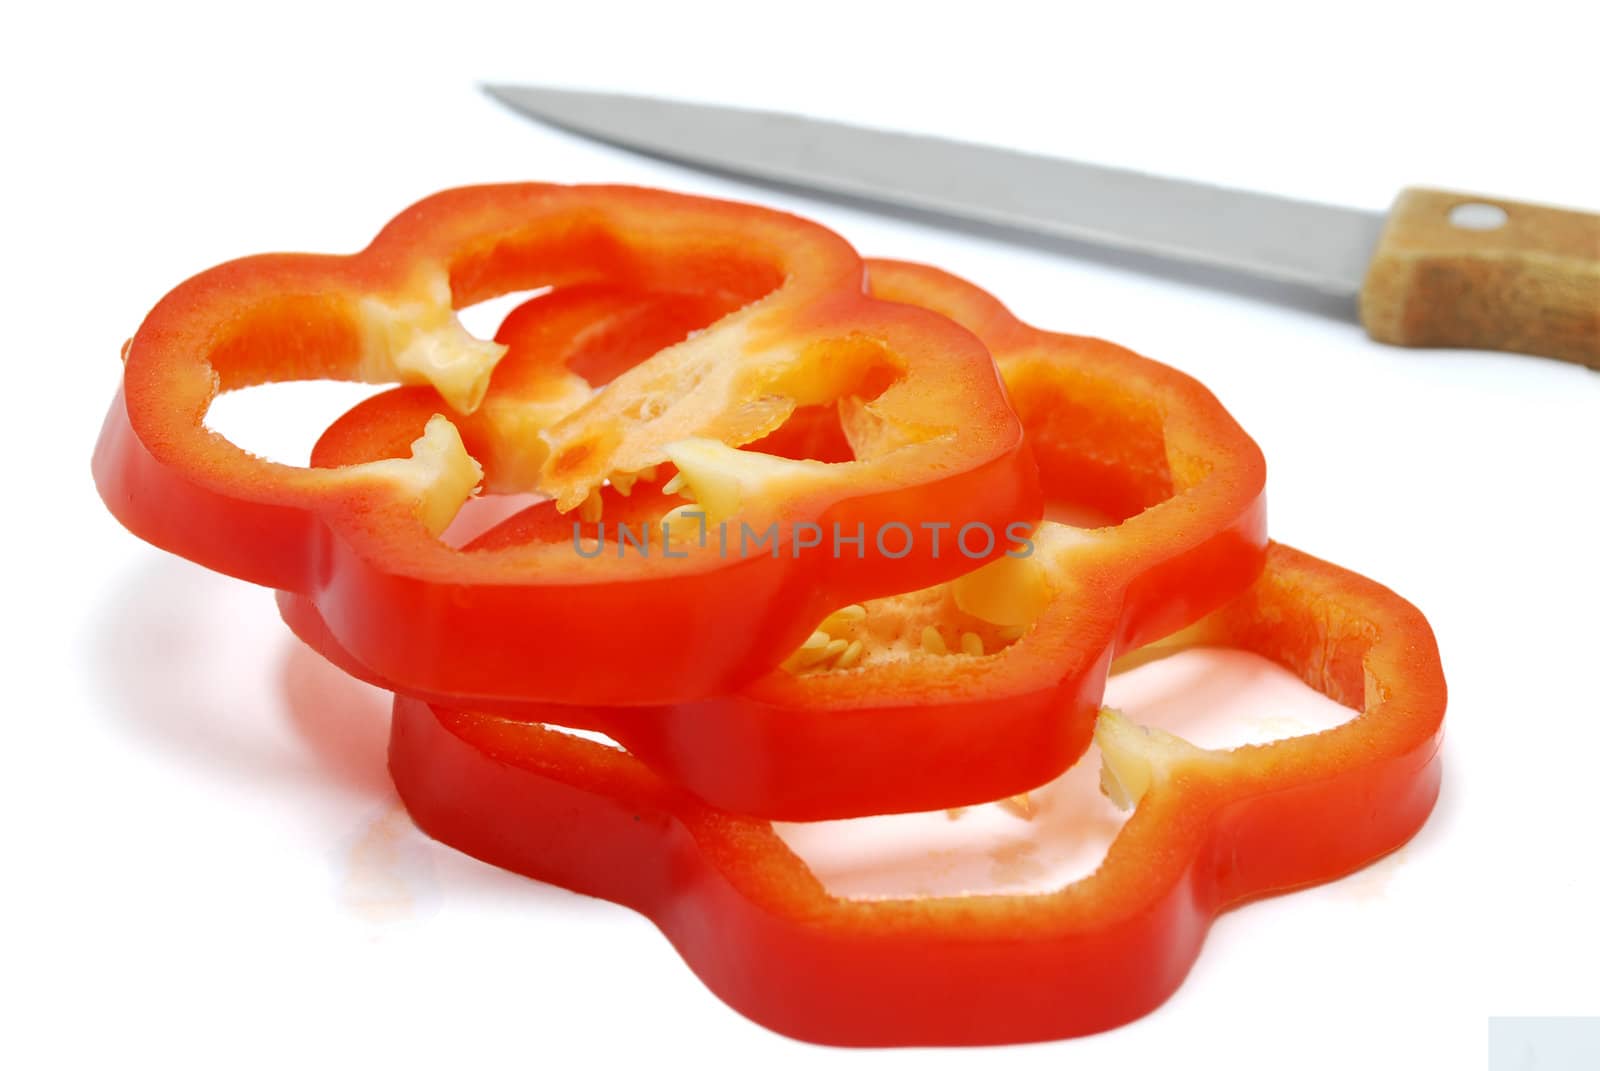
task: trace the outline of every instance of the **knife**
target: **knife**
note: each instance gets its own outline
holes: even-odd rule
[[[798,116],[614,94],[492,84],[485,90],[512,109],[561,128],[644,153],[716,171],[1015,232],[1080,242],[1221,270],[1345,299],[1373,340],[1402,346],[1492,349],[1549,356],[1600,369],[1600,215],[1434,189],[1407,188],[1384,215],[950,140],[871,129]]]

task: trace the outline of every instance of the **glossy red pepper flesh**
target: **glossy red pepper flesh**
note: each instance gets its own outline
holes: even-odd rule
[[[475,704],[513,718],[602,730],[651,767],[718,808],[785,821],[835,818],[979,803],[1022,792],[1055,777],[1087,748],[1112,656],[1185,626],[1247,586],[1260,569],[1266,540],[1262,454],[1210,393],[1188,376],[1106,342],[1029,328],[979,288],[933,268],[872,260],[870,277],[874,295],[932,309],[974,331],[994,353],[1037,459],[1049,506],[1059,513],[1096,515],[1117,523],[1085,528],[1048,524],[1035,533],[1034,558],[990,564],[991,581],[974,574],[932,591],[865,602],[857,619],[821,621],[838,648],[860,641],[859,662],[791,663],[726,696],[639,708],[538,704]],[[536,298],[509,318],[499,337],[512,345],[503,369],[602,360],[607,347],[652,346],[651,317],[672,328],[685,298],[592,289]],[[316,450],[319,461],[349,463],[402,452],[432,411],[426,388],[410,388],[371,398],[331,427]],[[522,512],[470,545],[494,547],[569,540],[570,521],[545,503]],[[280,598],[285,618],[302,638],[349,671],[391,689],[395,685],[342,650],[305,599]],[[792,438],[762,448],[829,454],[839,423],[820,410],[779,430]],[[1036,593],[1026,621],[1006,619],[981,603],[1024,601]],[[646,488],[616,510],[661,511]],[[944,553],[955,554],[956,533],[946,532]]]
[[[1098,871],[1054,893],[860,901],[833,898],[766,822],[710,808],[621,750],[529,723],[397,697],[389,761],[396,784],[417,825],[435,838],[495,865],[634,908],[653,920],[712,992],[757,1023],[804,1040],[841,1045],[960,1045],[1038,1041],[1106,1030],[1149,1012],[1175,990],[1194,961],[1213,917],[1242,901],[1339,877],[1400,846],[1422,826],[1437,796],[1445,686],[1432,633],[1419,611],[1375,582],[1276,544],[1254,586],[1185,633],[1185,642],[1243,649],[1271,659],[1360,715],[1326,732],[1227,751],[1205,751],[1170,737],[1102,719],[1100,743],[1123,756],[1117,768],[1138,802]]]
[[[865,295],[862,262],[844,240],[817,225],[770,210],[636,188],[525,185],[446,190],[401,213],[365,250],[350,256],[279,255],[245,258],[202,273],[164,296],[126,347],[123,388],[110,410],[93,465],[102,496],[121,522],[151,542],[213,568],[310,599],[337,640],[365,664],[410,690],[502,701],[657,703],[729,692],[772,668],[806,637],[809,621],[844,603],[950,579],[971,564],[916,548],[904,556],[726,556],[691,546],[683,557],[581,558],[570,545],[528,545],[465,553],[436,538],[479,471],[462,447],[453,422],[475,413],[519,449],[482,458],[490,486],[551,493],[565,510],[616,507],[619,487],[692,448],[718,464],[755,456],[732,449],[778,430],[797,408],[847,401],[854,456],[837,464],[771,461],[782,478],[737,485],[726,508],[760,532],[776,524],[782,541],[797,523],[875,528],[905,516],[1003,527],[1039,517],[1037,477],[991,359],[976,338],[939,316]],[[698,295],[712,324],[643,362],[597,370],[613,379],[596,393],[574,372],[496,385],[500,347],[467,336],[452,310],[512,290],[597,284]],[[205,427],[206,410],[218,391],[300,377],[428,382],[440,395],[416,458],[342,468],[298,468],[257,459]]]

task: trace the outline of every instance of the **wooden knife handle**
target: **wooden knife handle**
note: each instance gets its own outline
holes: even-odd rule
[[[1360,294],[1360,316],[1367,333],[1377,341],[1404,346],[1491,349],[1549,356],[1600,369],[1600,215],[1430,189],[1403,190],[1391,210]]]

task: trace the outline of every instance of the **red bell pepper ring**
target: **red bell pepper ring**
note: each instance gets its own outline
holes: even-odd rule
[[[1432,632],[1418,610],[1373,581],[1276,544],[1253,587],[1186,633],[1185,642],[1241,648],[1274,660],[1360,716],[1327,732],[1228,751],[1208,751],[1108,713],[1097,728],[1107,793],[1135,808],[1096,873],[1051,894],[862,901],[833,898],[766,822],[710,808],[624,752],[540,726],[397,697],[389,759],[397,787],[415,822],[431,836],[492,864],[634,908],[652,919],[711,990],[753,1021],[802,1040],[843,1045],[952,1045],[1024,1042],[1069,1037],[1113,1028],[1155,1008],[1180,985],[1217,913],[1252,898],[1337,878],[1402,845],[1422,826],[1438,794],[1445,685]]]
[[[720,808],[783,821],[839,818],[980,803],[1023,792],[1060,774],[1088,748],[1111,657],[1189,624],[1244,589],[1261,568],[1265,545],[1264,464],[1260,451],[1207,390],[1188,376],[1105,342],[1042,331],[1021,323],[989,294],[936,268],[871,260],[873,294],[935,310],[975,332],[995,355],[1028,435],[1050,503],[1122,518],[1117,525],[1086,530],[1047,522],[1035,535],[1031,558],[1005,558],[941,587],[873,600],[830,616],[787,665],[726,696],[644,708],[503,704],[476,706],[516,718],[603,731],[657,772]],[[651,308],[665,315],[684,299],[592,291],[536,298],[512,315],[499,337],[513,343],[505,368],[596,359],[595,338],[648,343]],[[418,433],[432,405],[424,390],[401,390],[368,400],[330,428],[316,450],[319,458],[348,464],[399,451]],[[527,510],[471,544],[484,548],[569,540],[571,524],[546,503]],[[308,602],[285,596],[279,606],[300,637],[355,675],[397,689],[334,642]],[[817,420],[805,448],[827,454],[826,421]],[[661,510],[636,495],[620,509]]]
[[[508,291],[608,281],[646,290],[699,292],[738,310],[590,393],[580,377],[559,368],[512,423],[526,449],[492,475],[532,482],[566,509],[598,510],[616,485],[669,460],[713,490],[720,509],[761,533],[776,524],[782,540],[801,522],[873,529],[906,515],[1000,527],[1040,515],[1036,476],[993,364],[977,339],[937,315],[867,297],[861,260],[836,234],[774,211],[642,189],[527,184],[447,190],[406,210],[354,256],[273,255],[230,262],[187,281],[161,300],[126,347],[124,379],[95,452],[95,479],[115,516],[148,541],[223,572],[312,599],[336,639],[365,664],[409,690],[513,701],[652,703],[728,692],[777,664],[806,637],[808,623],[841,603],[950,579],[971,564],[915,547],[907,555],[721,557],[713,546],[629,559],[579,557],[570,544],[463,553],[437,539],[481,475],[446,413],[478,410],[504,348],[469,337],[452,310]],[[251,456],[203,425],[217,391],[302,377],[431,383],[443,399],[409,457],[335,470],[288,467]],[[852,414],[855,459],[838,464],[765,458],[732,448],[778,429],[796,407],[839,401]]]

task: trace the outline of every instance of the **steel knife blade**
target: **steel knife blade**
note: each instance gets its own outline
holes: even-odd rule
[[[485,90],[516,111],[560,128],[650,155],[737,176],[1023,233],[1074,241],[1192,264],[1348,299],[1371,338],[1392,344],[1496,349],[1546,355],[1600,368],[1600,215],[1441,190],[1406,189],[1386,215],[934,137],[873,129],[806,117],[637,96],[494,84]]]

